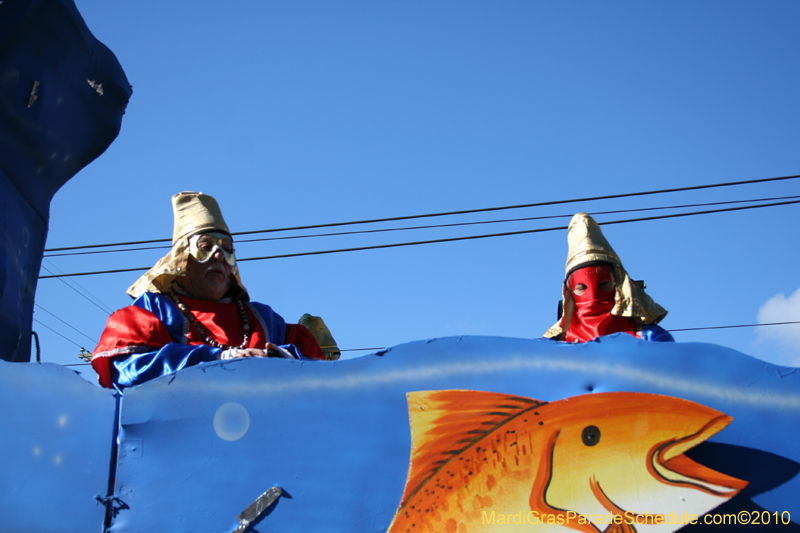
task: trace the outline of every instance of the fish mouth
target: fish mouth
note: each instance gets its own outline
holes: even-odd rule
[[[734,419],[729,416],[723,415],[713,419],[697,432],[680,439],[675,439],[658,444],[651,449],[651,455],[648,468],[656,479],[671,485],[689,486],[707,493],[721,497],[730,498],[734,496],[747,486],[748,482],[721,473],[704,466],[685,456],[684,452],[703,442],[723,429]]]

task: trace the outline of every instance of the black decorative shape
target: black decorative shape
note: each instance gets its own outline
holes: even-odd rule
[[[725,533],[754,532],[767,532],[800,533],[800,524],[797,523],[798,517],[793,517],[789,524],[775,523],[773,512],[777,511],[779,520],[783,509],[765,509],[751,500],[754,496],[771,490],[794,478],[800,471],[800,463],[768,452],[734,445],[709,442],[705,442],[684,453],[687,457],[709,468],[749,482],[748,486],[735,497],[711,511],[708,515],[737,515],[741,513],[749,513],[751,517],[757,513],[771,516],[771,524],[703,524],[702,519],[696,524],[684,527],[679,531],[725,531]]]
[[[600,429],[592,425],[584,428],[582,432],[582,440],[585,445],[590,447],[595,445],[599,443],[601,435]]]

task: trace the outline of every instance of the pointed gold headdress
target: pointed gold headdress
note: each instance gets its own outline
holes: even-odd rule
[[[604,262],[613,265],[616,280],[615,301],[611,314],[635,319],[643,324],[656,324],[666,316],[667,311],[655,302],[634,282],[630,279],[619,258],[603,235],[598,224],[586,213],[576,213],[568,226],[568,255],[565,270],[565,282],[563,290],[564,311],[561,319],[544,334],[545,337],[554,338],[559,336],[568,329],[575,306],[574,300],[566,282],[573,270],[592,263]]]
[[[329,329],[321,317],[315,316],[305,313],[300,318],[299,323],[308,329],[317,342],[324,355],[326,360],[339,360],[341,353]]]
[[[146,292],[168,292],[179,276],[185,275],[189,254],[189,238],[199,233],[215,231],[230,235],[229,228],[225,222],[218,204],[214,198],[206,194],[194,192],[181,192],[172,197],[174,225],[172,249],[128,289],[127,293],[135,298]],[[240,298],[247,301],[249,296],[241,281],[237,265],[231,271],[240,290]]]

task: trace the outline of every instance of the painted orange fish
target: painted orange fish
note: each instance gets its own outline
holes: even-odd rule
[[[583,395],[549,403],[506,394],[461,390],[411,392],[408,396],[412,442],[410,469],[400,505],[388,532],[394,533],[433,532],[456,533],[566,530],[615,533],[642,531],[675,531],[739,493],[748,483],[715,471],[690,460],[683,453],[722,430],[733,418],[700,404],[673,397],[641,393],[614,392]]]

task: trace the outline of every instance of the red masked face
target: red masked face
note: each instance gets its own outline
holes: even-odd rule
[[[573,272],[568,279],[568,286],[573,296],[575,303],[575,309],[564,339],[570,342],[585,342],[600,336],[618,332],[625,332],[635,335],[635,330],[626,318],[610,314],[615,302],[615,278],[611,267],[607,265],[596,265],[582,268]]]

